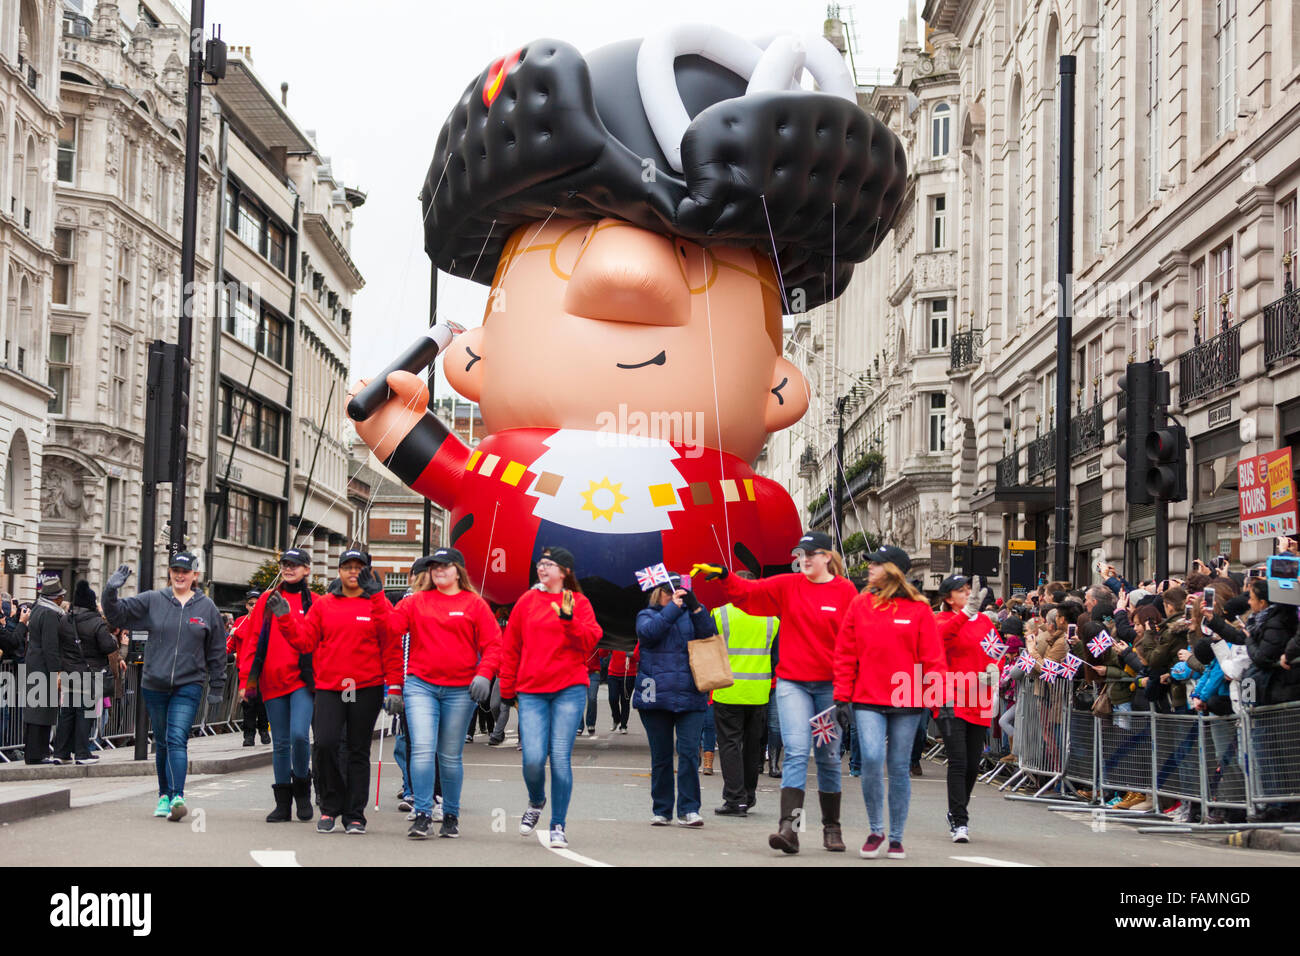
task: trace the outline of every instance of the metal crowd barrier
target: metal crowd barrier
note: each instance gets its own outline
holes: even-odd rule
[[[105,680],[105,700],[101,715],[92,727],[90,740],[105,751],[134,741],[137,687],[141,668],[133,665],[121,681]],[[0,763],[21,759],[24,746],[23,689],[19,682],[20,666],[15,660],[0,660]],[[238,674],[234,663],[226,665],[226,680],[221,705],[208,705],[206,686],[193,728],[192,735],[203,736],[235,731],[239,727]]]
[[[1025,679],[1018,688],[1015,719],[1015,732],[1012,749],[1019,765],[1014,774],[999,786],[999,792],[1017,788],[1028,782],[1030,776],[1049,778],[1038,786],[1031,799],[1040,799],[1044,793],[1060,784],[1065,774],[1070,735],[1070,720],[1073,683],[1060,678],[1049,684],[1040,680]]]

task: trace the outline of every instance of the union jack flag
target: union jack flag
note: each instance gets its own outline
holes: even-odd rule
[[[1014,665],[1028,672],[1033,671],[1035,664],[1035,660],[1028,650],[1022,650]]]
[[[1045,659],[1042,663],[1043,672],[1040,678],[1047,683],[1053,683],[1057,677],[1064,676],[1066,670],[1064,665],[1060,662],[1049,659]]]
[[[1095,656],[1101,655],[1105,650],[1113,645],[1113,640],[1107,631],[1102,631],[1098,636],[1088,643],[1088,650]]]
[[[1074,679],[1079,669],[1084,663],[1082,659],[1072,654],[1067,653],[1067,657],[1063,665],[1065,676],[1071,679]]]
[[[828,744],[839,736],[838,725],[835,716],[836,707],[832,707],[814,716],[809,721],[816,746],[824,746]]]
[[[1001,641],[1000,637],[996,629],[991,629],[981,643],[981,647],[987,655],[995,660],[1000,660],[1006,653],[1008,649],[1007,645]]]
[[[636,579],[642,591],[647,591],[659,585],[671,583],[669,573],[664,563],[660,563],[644,569],[636,571]]]

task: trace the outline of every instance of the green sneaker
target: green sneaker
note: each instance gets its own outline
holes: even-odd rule
[[[159,796],[157,805],[155,810],[153,816],[158,817],[168,817],[170,810],[170,799],[166,796]]]
[[[170,802],[170,807],[168,819],[174,822],[180,821],[188,812],[184,799],[180,796],[175,796]]]

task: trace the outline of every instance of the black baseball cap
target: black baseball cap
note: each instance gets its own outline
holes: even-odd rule
[[[371,560],[369,554],[357,549],[348,549],[341,554],[339,558],[339,567],[350,561],[356,561],[361,563],[368,569],[371,565]]]
[[[867,562],[882,563],[892,563],[904,573],[911,569],[911,559],[903,549],[890,545],[883,545],[866,556]]]
[[[831,536],[823,532],[810,530],[804,533],[795,547],[792,551],[792,555],[819,550],[832,551],[834,544]]]
[[[432,556],[425,555],[416,559],[411,566],[409,573],[412,577],[428,570],[434,562]]]
[[[941,583],[938,590],[940,597],[961,589],[971,583],[969,578],[959,574],[947,576]]]
[[[245,601],[256,600],[260,597],[262,592],[255,589],[251,589],[246,594]]]
[[[538,560],[545,559],[551,560],[562,568],[572,571],[575,566],[575,560],[573,555],[568,549],[558,546],[544,547],[544,549]]]
[[[462,553],[457,549],[448,547],[437,549],[430,557],[431,564],[455,564],[463,567],[465,564],[465,559]]]
[[[298,548],[290,548],[283,552],[280,558],[280,564],[293,564],[305,567],[311,567],[311,558],[306,552]]]
[[[176,553],[170,560],[168,567],[171,569],[180,569],[188,571],[193,571],[197,570],[198,559],[192,552],[182,551]]]

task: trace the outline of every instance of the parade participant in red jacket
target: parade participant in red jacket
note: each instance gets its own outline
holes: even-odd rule
[[[434,587],[401,599],[391,616],[389,624],[394,635],[409,634],[409,658],[403,693],[406,724],[411,744],[410,769],[416,816],[407,835],[420,840],[429,836],[434,802],[435,752],[441,781],[443,814],[439,837],[459,837],[460,796],[463,782],[462,758],[466,732],[477,705],[487,702],[500,660],[500,630],[490,607],[474,588],[465,569],[463,554],[453,548],[441,548],[420,562],[427,562]]]
[[[280,583],[260,597],[242,626],[241,694],[244,699],[260,699],[266,708],[273,742],[274,810],[266,817],[267,823],[291,820],[291,805],[295,803],[299,820],[312,819],[309,736],[312,722],[314,692],[311,655],[298,652],[284,636],[285,626],[272,627],[272,616],[265,610],[272,593],[280,593],[292,614],[300,618],[309,612],[313,600],[309,584],[311,558],[303,549],[289,548],[280,557]]]
[[[870,834],[859,854],[864,858],[877,858],[885,840],[884,813],[885,808],[884,771],[888,764],[889,859],[904,859],[902,839],[910,801],[909,759],[919,721],[925,718],[925,707],[942,705],[946,663],[932,611],[920,593],[904,578],[912,563],[904,549],[886,545],[869,554],[868,585],[850,606],[836,640],[834,658],[834,698],[844,717],[853,719],[862,754],[862,787],[870,824]]]
[[[747,614],[778,617],[781,621],[780,657],[775,670],[777,681],[775,695],[785,756],[782,778],[780,829],[768,839],[770,847],[791,854],[798,852],[797,821],[802,812],[810,751],[815,756],[825,849],[837,852],[845,851],[840,823],[841,791],[841,764],[836,751],[829,745],[813,748],[811,718],[833,707],[833,663],[836,635],[857,590],[844,573],[841,556],[833,550],[832,538],[823,532],[806,531],[791,553],[799,559],[800,571],[752,581],[730,574],[722,566],[698,565],[708,580],[720,580],[727,600]]]
[[[393,636],[387,623],[392,609],[365,553],[351,548],[340,555],[339,574],[327,594],[314,600],[306,617],[290,614],[288,602],[278,594],[268,600],[267,609],[277,618],[289,643],[300,652],[313,654],[316,694],[313,729],[316,746],[314,763],[319,776],[321,811],[317,832],[332,833],[341,814],[346,833],[365,834],[365,808],[369,786],[371,738],[381,706],[391,713],[401,711],[402,653],[400,635]],[[347,746],[346,777],[339,759],[340,744]]]
[[[938,719],[947,757],[948,820],[953,843],[969,843],[969,801],[977,776],[993,715],[1000,673],[998,664],[981,645],[987,638],[998,636],[993,620],[977,610],[989,591],[972,586],[972,580],[959,575],[944,578],[938,590],[942,609],[937,616],[937,625],[947,661],[946,696],[951,706],[938,709]]]
[[[246,614],[236,619],[228,634],[227,643],[227,654],[234,654],[239,678],[239,696],[244,737],[243,746],[255,746],[256,732],[260,731],[262,744],[271,743],[268,720],[264,702],[259,695],[246,695],[246,681],[251,666],[254,648],[251,643],[246,644],[246,632],[251,613],[263,592],[256,590],[249,590],[244,603]]]
[[[549,847],[566,848],[565,822],[572,789],[571,754],[574,740],[581,726],[589,681],[586,662],[602,635],[589,600],[582,593],[574,574],[574,556],[562,547],[546,547],[536,567],[538,586],[524,593],[514,607],[503,635],[500,692],[503,701],[517,700],[523,753],[523,772],[530,804],[521,817],[520,834],[533,833],[546,802],[545,773],[548,756],[550,761],[552,794]]]
[[[610,658],[607,676],[608,692],[613,721],[611,732],[627,733],[627,721],[630,715],[632,695],[635,691],[640,652],[639,642],[630,653],[621,651],[601,651],[602,655]]]

